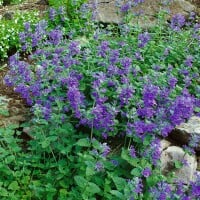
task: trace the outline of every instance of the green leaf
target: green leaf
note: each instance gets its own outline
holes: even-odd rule
[[[121,157],[125,160],[130,164],[135,167],[139,167],[139,160],[136,158],[131,158],[129,155],[127,150],[126,149],[122,149]]]
[[[0,115],[7,117],[10,115],[8,110],[4,109],[0,109]]]
[[[94,194],[101,192],[101,190],[95,183],[89,182],[87,187],[86,190],[88,192],[93,195]]]
[[[67,195],[67,193],[68,193],[66,189],[60,189],[59,191],[60,195],[60,199],[66,199]]]
[[[50,142],[55,142],[58,138],[58,136],[49,136],[48,139]]]
[[[4,188],[0,187],[0,197],[5,197],[9,195],[9,192]]]
[[[79,139],[76,143],[76,145],[84,147],[90,147],[91,145],[88,138],[81,138],[83,139]]]
[[[151,135],[147,135],[144,139],[143,143],[146,147],[147,146],[151,143],[152,137]]]
[[[196,112],[200,112],[200,107],[195,107],[194,110]]]
[[[42,148],[46,148],[50,145],[50,141],[46,139],[46,141],[45,139],[42,143],[41,141]]]
[[[11,156],[7,156],[5,160],[6,164],[10,164],[11,163],[15,160],[15,156],[13,155],[9,155]]]
[[[12,181],[8,188],[9,190],[13,190],[14,191],[19,190],[19,186],[17,181],[13,181],[13,183]]]
[[[93,176],[95,173],[94,168],[88,166],[86,169],[86,176]]]
[[[183,166],[182,162],[181,162],[177,160],[174,161],[174,162],[176,169],[179,169],[183,167]]]
[[[74,178],[77,185],[81,188],[85,188],[85,186],[86,186],[88,181],[84,178],[81,176],[75,176]]]
[[[117,200],[118,199],[124,200],[125,199],[123,194],[116,190],[111,190],[110,193],[113,194],[116,198],[117,196]]]
[[[123,191],[124,188],[126,184],[126,180],[120,177],[112,177],[112,179],[118,191]]]
[[[131,175],[138,177],[142,176],[141,175],[141,169],[137,168],[133,168],[135,169],[131,170]]]

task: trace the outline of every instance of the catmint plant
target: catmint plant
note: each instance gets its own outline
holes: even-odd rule
[[[199,194],[199,185],[198,181],[181,190],[182,183],[178,183],[172,188],[170,177],[165,176],[160,172],[161,139],[167,137],[176,126],[187,120],[198,111],[200,97],[198,93],[199,75],[199,24],[185,26],[187,21],[180,13],[173,16],[170,24],[162,24],[148,30],[136,27],[130,23],[119,24],[105,27],[91,20],[92,13],[87,16],[71,15],[72,21],[63,8],[50,8],[48,18],[32,26],[26,22],[24,30],[19,34],[22,50],[11,56],[9,60],[9,70],[4,79],[5,84],[10,87],[24,99],[32,112],[31,125],[35,128],[32,134],[36,137],[30,143],[34,153],[32,164],[25,166],[30,169],[32,183],[28,181],[33,192],[33,198],[44,199],[129,199],[150,199],[197,198]],[[144,2],[143,0],[127,1],[123,6],[117,1],[123,15],[129,14],[130,9]],[[81,7],[79,13],[92,7],[95,12],[96,5],[80,5],[78,0],[70,6]],[[193,137],[186,152],[197,146],[199,138]],[[29,53],[27,63],[22,58],[22,53]],[[48,186],[37,182],[41,177]],[[56,182],[51,177],[56,177]]]

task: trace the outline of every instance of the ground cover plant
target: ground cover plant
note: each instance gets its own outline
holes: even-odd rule
[[[1,61],[6,59],[7,57],[8,59],[8,55],[14,52],[20,48],[19,35],[19,31],[20,33],[23,29],[25,21],[29,21],[30,24],[34,24],[39,21],[39,13],[36,11],[30,11],[28,12],[23,12],[23,14],[18,12],[16,12],[11,20],[2,18],[0,21],[0,35],[1,39],[0,44],[0,59]]]
[[[84,4],[80,7],[79,15],[83,9],[88,16],[82,15],[72,23],[64,8],[50,8],[49,13],[49,19],[39,21],[34,27],[27,22],[24,29],[20,34],[20,39],[22,50],[9,58],[9,71],[5,77],[4,82],[9,86],[13,86],[16,92],[22,96],[30,107],[32,114],[32,121],[22,125],[31,127],[32,140],[24,147],[17,136],[20,132],[14,132],[12,127],[1,130],[1,163],[3,171],[0,175],[1,199],[89,199],[156,200],[164,199],[183,200],[198,199],[200,192],[200,178],[197,174],[196,181],[188,185],[176,179],[173,173],[165,176],[160,172],[160,140],[168,136],[175,126],[187,120],[194,114],[199,115],[200,108],[199,83],[199,69],[200,59],[199,50],[200,24],[192,23],[193,13],[188,20],[179,14],[175,15],[169,24],[165,24],[162,11],[157,25],[148,30],[127,22],[133,17],[129,12],[129,8],[143,2],[135,0],[133,5],[126,4],[118,9],[125,14],[124,24],[103,27],[92,20],[95,14],[88,5]],[[200,141],[196,141],[187,148],[187,153],[192,153],[192,149]],[[27,63],[20,56],[25,53],[30,53]],[[174,163],[177,169],[186,163]]]

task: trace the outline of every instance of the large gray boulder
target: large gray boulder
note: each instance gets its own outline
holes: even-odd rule
[[[194,116],[193,116],[185,123],[181,123],[180,125],[176,126],[176,128],[171,132],[170,137],[178,143],[184,145],[189,143],[192,137],[196,140],[195,142],[197,143],[195,149],[195,150],[200,151],[200,140],[198,144],[198,139],[200,139],[200,117]]]
[[[197,161],[195,156],[191,156],[188,154],[186,154],[182,148],[175,146],[169,146],[168,148],[164,150],[161,154],[161,170],[164,175],[168,175],[170,173],[174,172],[176,177],[177,177],[176,180],[180,180],[184,182],[185,184],[189,184],[190,182],[195,180],[195,175],[197,168]],[[178,168],[177,169],[177,164],[179,163],[185,163],[182,167]]]
[[[188,1],[184,0],[176,0],[170,1],[171,3],[165,3],[169,1],[163,0],[144,0],[144,3],[142,3],[136,6],[134,6],[131,10],[132,13],[137,15],[142,12],[143,13],[142,15],[135,18],[136,19],[132,21],[132,23],[136,24],[136,20],[142,27],[151,27],[155,25],[157,21],[156,15],[162,10],[166,10],[167,13],[168,11],[168,15],[166,19],[170,19],[171,16],[177,13],[184,14],[182,15],[187,15],[191,12],[194,12],[196,9],[195,5],[194,5]],[[95,2],[96,4],[96,15],[95,20],[106,23],[121,23],[123,18],[123,15],[118,7],[116,7],[116,1],[114,0],[90,0],[89,2],[94,4]],[[118,1],[121,5],[127,1]]]

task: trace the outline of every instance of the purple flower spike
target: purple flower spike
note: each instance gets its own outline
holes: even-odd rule
[[[146,168],[142,171],[142,175],[146,178],[150,176],[151,174],[151,169],[147,167],[148,168]]]
[[[138,47],[141,48],[145,47],[148,42],[149,42],[151,38],[149,33],[147,32],[143,33],[142,33],[138,35]]]
[[[106,143],[103,143],[102,146],[103,150],[102,155],[103,157],[107,157],[108,153],[109,154],[111,149],[110,148]]]
[[[144,2],[144,0],[134,0],[134,6],[138,6],[137,5]]]
[[[134,146],[131,145],[130,148],[129,153],[130,151],[130,155],[132,158],[136,158],[136,151],[134,147]]]
[[[95,166],[95,170],[98,172],[102,171],[104,167],[102,163],[98,161]]]
[[[129,0],[128,2],[122,5],[120,10],[123,14],[124,13],[128,12],[131,8],[131,3]]]
[[[123,88],[121,92],[119,97],[120,99],[121,105],[124,106],[122,105],[126,105],[130,102],[129,101],[132,97],[134,93],[134,90],[132,88],[128,87],[127,88]]]
[[[54,21],[57,14],[56,10],[54,8],[50,8],[49,12],[49,16],[50,20]]]
[[[191,55],[187,57],[184,63],[187,67],[192,67],[193,61],[193,55],[192,57]]]
[[[185,17],[181,14],[175,14],[172,18],[170,26],[174,31],[180,31],[181,29],[185,24]]]
[[[53,45],[57,45],[61,42],[62,36],[62,31],[58,30],[52,30],[49,34],[50,41]]]

